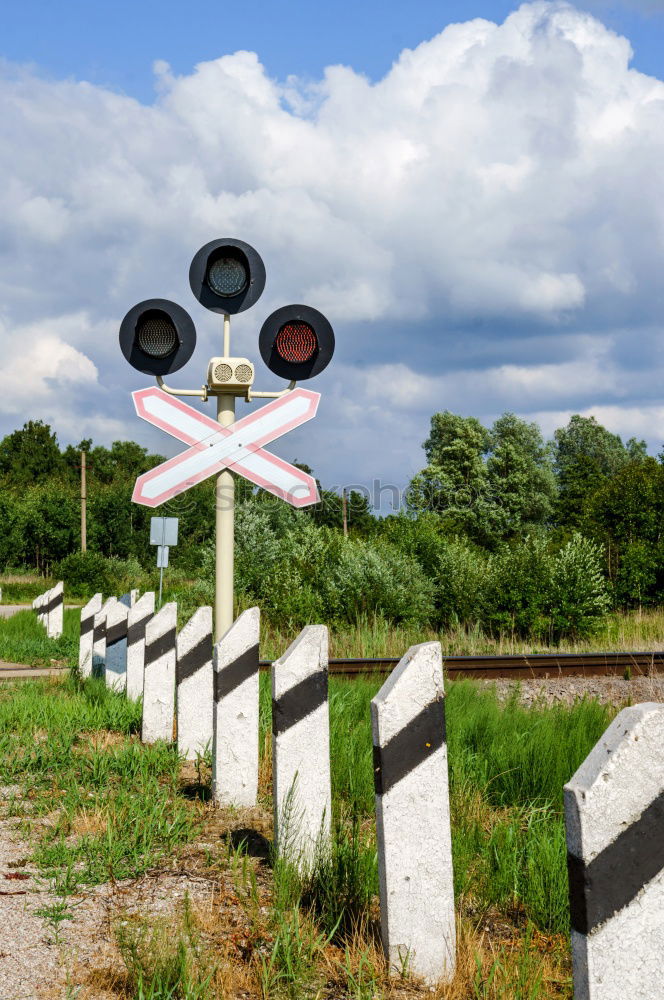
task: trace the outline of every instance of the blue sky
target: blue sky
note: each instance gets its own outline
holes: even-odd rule
[[[267,264],[268,284],[261,302],[234,322],[234,350],[257,359],[256,334],[267,313],[288,301],[304,301],[325,311],[336,329],[338,349],[332,364],[311,386],[324,393],[318,417],[274,450],[309,462],[326,483],[404,482],[421,467],[430,413],[446,408],[492,421],[506,409],[538,422],[548,436],[574,412],[591,413],[623,437],[645,437],[654,454],[664,444],[664,357],[662,275],[664,243],[664,0],[633,0],[623,3],[430,3],[293,3],[221,4],[25,2],[4,9],[0,56],[0,329],[4,360],[0,376],[0,434],[37,415],[54,425],[62,442],[129,437],[169,454],[178,449],[133,416],[129,392],[146,383],[123,362],[116,343],[119,321],[134,301],[153,296],[173,297],[192,313],[200,342],[190,365],[172,380],[177,386],[200,385],[208,356],[218,351],[219,323],[193,300],[187,284],[188,264],[198,246],[220,235],[239,236],[256,246]],[[260,363],[256,388],[277,387]]]
[[[153,60],[165,59],[177,74],[189,73],[196,64],[242,48],[258,53],[269,74],[283,79],[289,75],[318,78],[326,66],[344,63],[376,80],[385,75],[398,53],[440,32],[447,24],[481,17],[501,22],[517,4],[493,0],[415,0],[407,6],[390,0],[336,0],[332,3],[313,3],[309,0],[258,0],[250,5],[199,0],[195,4],[162,0],[81,0],[50,3],[45,0],[27,0],[4,7],[1,52],[9,60],[34,64],[55,77],[72,77],[115,88],[146,102],[154,97]],[[634,50],[634,65],[643,72],[660,76],[664,49],[664,2],[645,0],[622,3],[597,0],[576,5],[597,14],[607,26],[629,38]]]

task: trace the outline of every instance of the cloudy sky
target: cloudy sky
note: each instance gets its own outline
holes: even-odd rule
[[[179,301],[195,319],[200,339],[193,360],[170,381],[180,387],[200,385],[209,355],[220,352],[220,320],[193,300],[187,281],[189,261],[200,245],[218,236],[236,236],[256,246],[267,265],[268,283],[261,301],[233,322],[234,352],[257,359],[257,333],[267,313],[287,302],[306,302],[325,312],[335,328],[338,350],[327,372],[309,385],[323,393],[318,417],[273,450],[310,463],[326,484],[404,482],[424,463],[421,447],[432,411],[448,409],[490,421],[507,409],[539,422],[548,435],[574,412],[591,413],[621,435],[645,437],[653,454],[664,444],[664,82],[664,0],[631,0],[620,5],[594,0],[582,7],[542,0],[517,6],[495,0],[414,2],[406,18],[402,4],[341,0],[334,4],[257,2],[248,22],[245,5],[186,4],[25,0],[3,11],[0,70],[0,434],[33,417],[51,422],[62,443],[128,437],[171,455],[179,446],[135,418],[129,392],[149,383],[125,364],[116,342],[119,321],[134,302],[158,295]],[[256,389],[281,388],[259,362]]]

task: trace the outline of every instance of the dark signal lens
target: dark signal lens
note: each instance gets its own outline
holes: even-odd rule
[[[140,323],[137,333],[138,343],[142,351],[150,357],[160,359],[164,358],[171,354],[178,346],[177,330],[170,317],[163,315],[148,316]]]
[[[302,363],[310,360],[318,350],[318,342],[315,332],[311,326],[304,322],[297,321],[284,324],[280,329],[275,340],[275,347],[278,354],[284,361],[295,363]]]

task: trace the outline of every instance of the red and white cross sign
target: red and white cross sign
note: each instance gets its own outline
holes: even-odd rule
[[[132,498],[134,502],[153,508],[226,468],[237,473],[296,507],[302,507],[318,502],[319,496],[315,480],[309,475],[265,450],[265,445],[315,416],[321,394],[302,388],[297,388],[226,427],[158,388],[154,387],[132,392],[137,415],[191,446],[187,450],[137,478]]]

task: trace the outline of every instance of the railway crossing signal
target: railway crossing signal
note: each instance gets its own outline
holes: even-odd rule
[[[197,337],[194,322],[180,305],[165,299],[149,299],[137,304],[125,315],[120,328],[120,346],[127,361],[140,372],[156,376],[157,386],[132,393],[138,415],[188,445],[188,450],[137,478],[132,500],[153,508],[212,475],[217,475],[216,500],[216,544],[215,640],[219,639],[233,622],[234,526],[234,475],[239,475],[299,508],[318,502],[317,486],[312,477],[267,451],[264,446],[315,415],[320,395],[295,385],[318,374],[330,363],[334,350],[334,333],[328,320],[317,310],[305,305],[284,306],[272,313],[262,325],[259,338],[260,355],[271,372],[290,381],[286,389],[270,392],[253,390],[255,371],[251,360],[230,355],[230,317],[255,305],[265,286],[266,274],[263,261],[254,248],[238,239],[217,239],[206,244],[194,255],[188,275],[193,294],[206,309],[223,315],[223,352],[209,361],[204,385],[199,389],[176,390],[164,383],[163,376],[183,368],[193,353]],[[204,400],[216,395],[217,421],[172,397],[193,396]],[[248,401],[268,397],[271,402],[236,422],[234,401],[239,396]]]
[[[187,450],[138,477],[132,497],[133,501],[153,508],[227,467],[296,507],[303,507],[319,501],[315,479],[303,471],[266,451],[263,446],[315,416],[320,394],[299,388],[257,410],[228,427],[223,427],[205,415],[156,388],[133,392],[137,415],[191,446]]]

